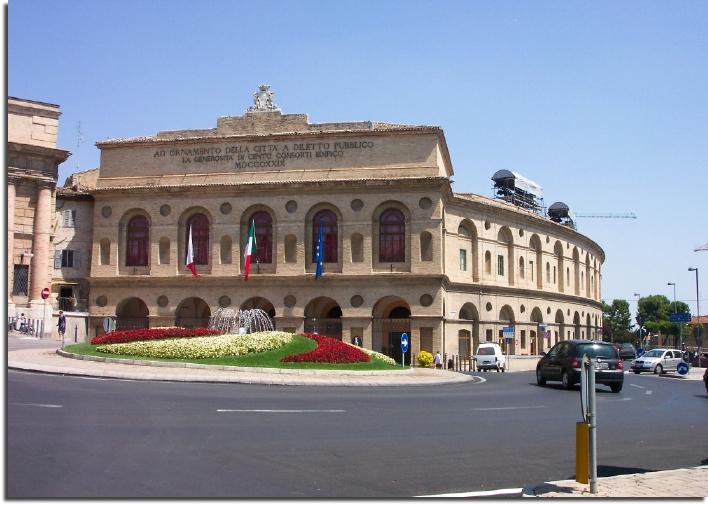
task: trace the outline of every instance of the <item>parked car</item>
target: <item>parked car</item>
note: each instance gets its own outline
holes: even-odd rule
[[[587,340],[567,340],[558,343],[550,349],[547,354],[543,353],[536,367],[536,379],[539,386],[545,385],[547,381],[560,381],[565,389],[569,389],[580,381],[582,357],[586,354],[595,361],[595,383],[609,386],[613,393],[619,393],[623,387],[624,373],[623,364],[616,347],[610,343]]]
[[[633,344],[629,343],[623,343],[620,347],[620,357],[624,360],[631,360],[636,359],[637,355],[637,351]]]
[[[708,367],[708,352],[702,352],[701,355],[700,360],[699,362],[699,358],[697,354],[695,354],[691,360],[691,365],[695,367],[703,368],[704,367]]]
[[[660,375],[668,371],[676,371],[678,365],[683,359],[683,354],[680,350],[672,349],[657,348],[646,352],[641,357],[634,360],[631,365],[631,370],[636,374],[643,372],[649,372]]]
[[[499,344],[488,342],[484,343],[480,343],[475,356],[477,369],[481,371],[495,370],[505,372],[506,366],[505,361],[505,357]]]

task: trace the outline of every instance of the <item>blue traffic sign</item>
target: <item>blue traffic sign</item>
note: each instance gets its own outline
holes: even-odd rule
[[[408,351],[409,342],[407,333],[402,333],[401,336],[401,349],[404,353]]]
[[[677,372],[682,375],[684,375],[688,373],[689,369],[689,365],[685,361],[681,361],[677,366]]]
[[[689,313],[671,313],[670,316],[670,322],[690,322],[691,320],[691,314]]]

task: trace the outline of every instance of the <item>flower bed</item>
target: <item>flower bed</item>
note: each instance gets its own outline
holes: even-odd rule
[[[91,344],[107,344],[166,339],[192,337],[223,334],[222,330],[203,328],[161,327],[163,328],[147,328],[134,330],[116,331],[97,336],[91,340]]]
[[[292,341],[293,334],[283,332],[271,331],[240,335],[231,334],[214,336],[198,337],[186,339],[171,339],[100,345],[96,351],[112,354],[171,359],[198,359],[217,358],[227,356],[240,356],[251,353],[261,353],[274,350]]]
[[[368,354],[357,347],[345,343],[333,338],[311,333],[304,333],[303,336],[315,340],[318,344],[317,348],[311,351],[285,357],[280,360],[283,362],[308,362],[331,363],[348,363],[369,362],[370,358]]]
[[[368,349],[364,348],[358,348],[367,354],[371,358],[376,358],[388,364],[393,365],[397,365],[396,361],[392,358],[382,353]],[[348,345],[353,345],[352,343]]]

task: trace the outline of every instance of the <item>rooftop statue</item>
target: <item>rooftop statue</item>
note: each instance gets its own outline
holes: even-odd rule
[[[269,85],[264,84],[259,86],[259,90],[254,95],[254,105],[248,108],[246,112],[281,111],[272,101],[274,93],[269,90]]]

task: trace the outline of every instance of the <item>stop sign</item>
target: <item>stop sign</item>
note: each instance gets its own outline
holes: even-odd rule
[[[49,297],[50,293],[50,289],[45,287],[46,288],[42,289],[41,294],[42,299],[46,299],[45,300]]]

